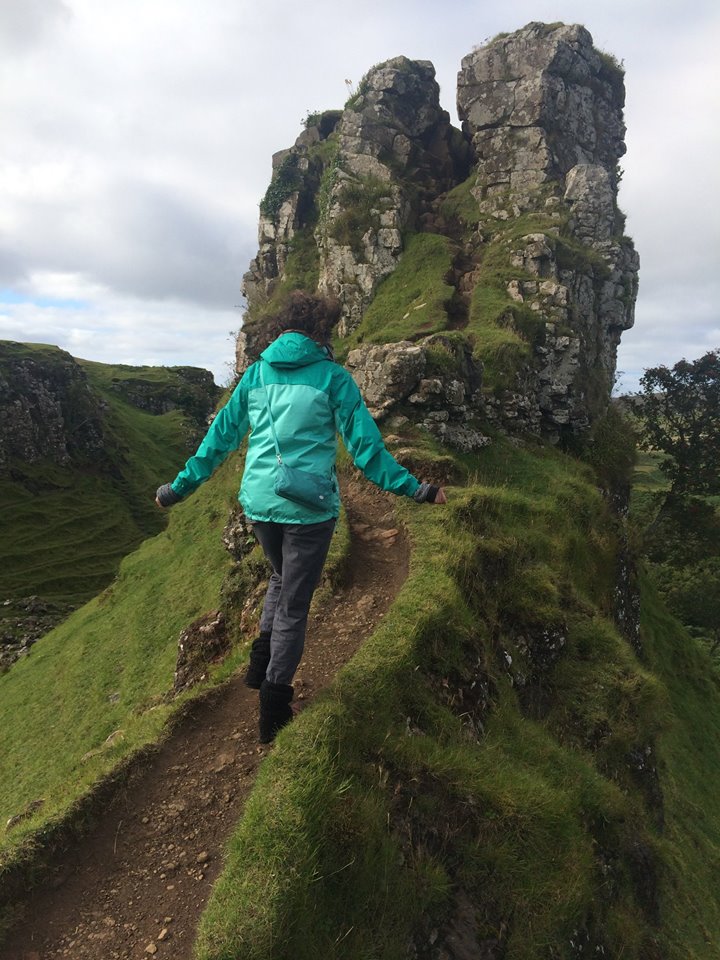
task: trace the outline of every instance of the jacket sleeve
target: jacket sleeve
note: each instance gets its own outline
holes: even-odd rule
[[[242,379],[235,389],[228,402],[218,413],[210,426],[195,455],[187,461],[184,468],[171,484],[172,490],[180,497],[184,497],[191,493],[212,475],[213,471],[226,459],[230,452],[238,448],[248,430],[249,424],[246,386]]]
[[[391,455],[385,446],[382,436],[365,403],[358,387],[350,374],[343,370],[343,374],[334,393],[336,427],[355,464],[367,478],[384,490],[399,495],[413,496],[420,486],[419,481]]]

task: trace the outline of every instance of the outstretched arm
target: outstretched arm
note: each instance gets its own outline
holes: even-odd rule
[[[242,441],[248,429],[247,392],[241,379],[228,402],[218,413],[209,428],[195,455],[190,458],[172,483],[163,485],[157,490],[156,503],[161,507],[170,506],[182,499],[200,486]]]
[[[445,503],[446,499],[443,490],[428,484],[422,484],[403,466],[398,462],[386,448],[382,436],[363,399],[359,387],[348,373],[341,381],[335,393],[335,420],[338,431],[355,464],[367,478],[384,490],[400,495],[410,496],[421,502]]]

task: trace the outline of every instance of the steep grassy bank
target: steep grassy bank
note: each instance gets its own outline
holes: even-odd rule
[[[202,493],[173,509],[168,529],[125,558],[113,584],[35,644],[31,653],[0,678],[0,728],[3,732],[3,749],[0,755],[0,823],[23,812],[36,800],[45,801],[34,815],[0,835],[1,862],[8,866],[19,856],[24,856],[37,831],[67,814],[68,808],[101,778],[141,746],[157,740],[169,715],[178,705],[164,700],[172,686],[179,632],[200,614],[218,607],[221,582],[231,563],[219,537],[237,493],[237,460],[229,460],[205,486]]]
[[[238,562],[230,559],[220,537],[236,498],[242,463],[240,455],[233,455],[195,497],[171,509],[167,531],[148,541],[124,560],[113,584],[34,645],[31,654],[0,679],[0,725],[3,731],[3,749],[0,755],[0,823],[19,816],[19,822],[0,831],[0,937],[2,941],[3,904],[18,884],[40,875],[47,847],[94,818],[93,792],[110,777],[121,776],[138,752],[164,738],[169,726],[190,699],[227,678],[246,658],[249,638],[239,625],[239,613],[249,593],[268,572],[258,546]],[[210,667],[208,680],[177,696],[172,693],[179,634],[195,617],[220,607],[226,615],[232,647],[224,662]],[[347,564],[349,530],[343,513],[331,546],[322,594],[342,582]],[[11,890],[4,883],[11,877]]]
[[[701,644],[691,638],[677,621],[667,613],[650,583],[643,582],[643,635],[649,663],[665,685],[668,698],[668,721],[666,730],[658,742],[658,767],[663,788],[666,828],[661,843],[662,862],[660,912],[662,922],[660,941],[668,958],[710,958],[717,955],[720,942],[720,903],[717,896],[720,883],[720,674]]]
[[[410,578],[384,622],[327,693],[282,734],[261,772],[203,925],[197,953],[200,958],[370,957],[428,956],[454,934],[471,936],[488,953],[511,958],[575,958],[592,953],[646,960],[713,957],[720,932],[720,911],[713,895],[720,875],[720,818],[716,799],[720,776],[720,690],[706,656],[660,608],[651,590],[644,597],[641,659],[614,626],[617,530],[588,468],[550,449],[519,449],[499,441],[476,458],[466,456],[454,469],[464,477],[447,508],[423,508],[398,500],[398,512],[414,544]],[[218,539],[237,489],[238,463],[230,460],[199,495],[171,512],[169,529],[125,560],[116,583],[34,648],[32,655],[0,680],[0,720],[7,742],[0,771],[0,816],[15,815],[43,797],[41,809],[2,837],[4,868],[32,854],[33,844],[103,777],[144,744],[161,738],[165,721],[183,700],[167,701],[179,632],[195,615],[217,606],[229,563]],[[237,652],[211,682],[238,665]]]
[[[489,955],[523,960],[603,955],[647,960],[713,957],[720,937],[720,910],[714,898],[720,864],[717,788],[720,783],[720,690],[706,657],[660,608],[650,591],[644,598],[641,660],[614,625],[617,530],[587,468],[551,450],[519,450],[500,442],[482,454],[444,511],[398,504],[414,545],[410,579],[381,627],[338,678],[333,690],[282,734],[263,770],[228,852],[227,865],[204,919],[197,951],[199,959],[430,956],[451,935],[468,937]]]

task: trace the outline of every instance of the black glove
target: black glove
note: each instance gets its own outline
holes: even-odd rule
[[[437,495],[440,488],[427,482],[423,482],[413,496],[414,500],[419,503],[427,502],[430,503],[434,503]]]
[[[157,499],[163,507],[169,507],[181,501],[182,497],[176,494],[169,482],[160,486],[157,490],[156,495]]]

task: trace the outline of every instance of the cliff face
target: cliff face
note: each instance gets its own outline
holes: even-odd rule
[[[610,58],[595,51],[591,36],[584,27],[531,23],[517,33],[502,35],[464,58],[458,76],[458,110],[465,134],[472,140],[478,159],[478,199],[510,190],[518,197],[529,196],[549,180],[563,178],[577,164],[598,164],[613,172],[618,158],[625,153],[623,120],[624,88],[620,69]]]
[[[85,373],[68,353],[53,347],[38,347],[31,350],[20,344],[4,343],[0,352],[0,473],[14,460],[30,464],[45,459],[64,466],[74,459],[91,457],[101,451],[103,443],[103,404],[91,389]]]
[[[539,326],[522,386],[491,405],[496,416],[503,420],[508,408],[522,412],[521,420],[551,433],[566,426],[581,430],[604,409],[613,381],[620,333],[633,325],[639,263],[631,241],[623,235],[624,219],[617,206],[618,160],[625,153],[623,113],[624,87],[621,69],[611,58],[594,50],[590,33],[581,26],[550,26],[534,23],[465,57],[458,78],[458,111],[477,156],[473,193],[485,222],[506,221],[534,214],[549,214],[551,220],[516,240],[511,260],[518,272],[505,286],[510,299],[545,320],[544,332]]]
[[[66,352],[54,346],[22,344],[3,340],[0,344],[0,476],[7,473],[12,464],[27,465],[42,461],[61,466],[85,464],[107,456],[106,417],[108,401],[89,379],[86,368]],[[107,380],[107,388],[120,399],[145,412],[156,415],[178,409],[200,428],[212,409],[219,392],[210,372],[201,369],[180,367],[166,370],[159,378],[157,368],[120,367],[104,368],[113,373],[100,380]],[[100,369],[104,365],[96,364],[90,366]]]
[[[404,235],[416,228],[423,211],[439,193],[452,187],[469,172],[469,146],[439,104],[439,89],[432,64],[399,57],[371,69],[342,112],[330,111],[321,115],[300,135],[293,147],[273,156],[273,181],[261,206],[259,229],[259,251],[244,279],[243,291],[249,304],[248,320],[239,340],[238,368],[241,372],[255,357],[252,322],[282,282],[290,277],[339,300],[342,311],[338,333],[345,338],[358,326],[381,281],[394,271],[404,248]],[[304,244],[305,263],[312,261],[310,276],[300,276],[288,261],[293,250],[298,252]]]
[[[343,114],[338,129],[337,168],[330,187],[318,238],[320,251],[319,291],[339,299],[343,310],[338,332],[343,338],[356,329],[380,282],[395,269],[404,247],[404,235],[416,227],[425,206],[440,192],[451,188],[468,170],[468,149],[459,133],[450,126],[448,114],[439,106],[439,89],[432,64],[397,57],[371,71]]]
[[[391,342],[403,368],[418,368],[416,378],[394,391],[391,376],[373,404],[378,414],[401,413],[430,427],[449,441],[488,420],[557,440],[564,434],[583,432],[606,408],[614,376],[617,347],[622,331],[632,325],[639,263],[617,207],[618,160],[624,152],[624,75],[612,58],[593,49],[591,34],[579,26],[532,24],[513,34],[499,37],[464,58],[458,78],[458,109],[463,131],[453,128],[441,107],[432,64],[399,57],[371,69],[344,109],[314,117],[291,149],[275,156],[273,180],[261,207],[258,254],[243,282],[249,308],[238,341],[238,371],[243,372],[263,344],[263,323],[296,286],[338,298],[342,311],[337,340],[341,355],[352,349],[352,366],[361,385],[377,379],[377,344]],[[463,356],[459,368],[446,361],[441,387],[427,385],[426,362],[413,362],[419,348],[426,358],[438,349],[425,339],[440,332],[464,339],[467,350],[450,349],[449,356]],[[452,383],[462,384],[463,402],[445,401],[459,393]],[[475,365],[468,377],[467,352]],[[437,430],[443,421],[457,429]],[[394,287],[387,279],[402,274]]]
[[[0,530],[0,673],[29,652],[33,644],[73,608],[99,592],[114,576],[121,559],[144,538],[161,530],[164,519],[153,503],[152,493],[159,483],[171,478],[194,444],[219,393],[209,372],[192,368],[138,368],[77,361],[58,347],[0,341],[0,495],[7,512]],[[176,416],[157,416],[175,410]]]

